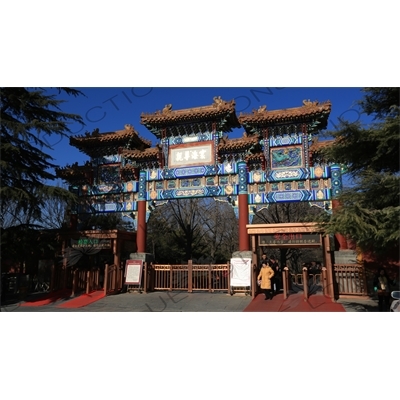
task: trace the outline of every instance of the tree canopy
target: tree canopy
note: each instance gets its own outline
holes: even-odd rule
[[[2,264],[8,261],[31,264],[38,257],[44,257],[54,251],[56,239],[52,228],[60,228],[63,224],[67,201],[74,201],[74,196],[65,188],[50,184],[57,178],[51,170],[56,166],[53,159],[48,153],[52,148],[47,139],[55,136],[61,138],[70,134],[69,124],[74,121],[82,122],[81,116],[63,112],[60,107],[65,100],[57,98],[61,93],[74,96],[82,94],[78,90],[66,88],[55,89],[13,88],[0,88],[1,133],[0,150],[0,212],[1,252]],[[31,265],[27,265],[28,271]]]
[[[383,254],[398,249],[400,236],[400,139],[399,88],[364,88],[364,98],[358,102],[362,112],[373,117],[373,122],[365,126],[360,122],[351,123],[345,120],[341,120],[336,131],[327,132],[335,138],[333,144],[323,150],[325,158],[331,162],[345,165],[349,174],[353,179],[353,186],[345,188],[339,197],[340,207],[334,212],[329,220],[325,220],[325,230],[329,233],[340,233],[354,240],[363,251],[373,251],[378,254]]]
[[[51,148],[45,137],[56,136],[63,138],[70,133],[69,124],[74,121],[84,123],[79,115],[63,112],[60,107],[64,101],[56,97],[62,93],[74,96],[83,94],[78,90],[67,88],[59,88],[56,93],[48,89],[18,88],[5,87],[0,89],[1,129],[0,156],[1,179],[0,194],[2,211],[12,203],[17,205],[16,211],[22,211],[40,219],[41,207],[47,198],[56,198],[71,199],[71,193],[63,188],[48,184],[56,178],[51,169],[56,167],[51,156],[47,153]]]

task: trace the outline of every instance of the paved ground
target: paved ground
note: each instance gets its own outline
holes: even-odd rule
[[[58,308],[64,301],[58,301],[50,305],[46,305],[38,307],[21,307],[19,303],[1,307],[2,311],[25,312],[132,312],[242,312],[252,300],[251,296],[247,296],[240,294],[231,295],[224,293],[198,293],[176,292],[158,292],[146,293],[131,292],[106,297],[84,307],[72,309]]]
[[[356,299],[343,298],[336,301],[341,304],[342,304],[346,311],[349,312],[379,312],[378,305],[378,300],[376,299],[371,298],[367,299]]]
[[[21,306],[22,303],[15,302],[7,305],[2,305],[1,311],[16,312],[241,312],[248,307],[252,300],[251,296],[247,296],[243,294],[236,294],[232,296],[225,293],[198,293],[176,292],[160,292],[146,293],[130,292],[106,297],[84,307],[78,308],[59,308],[59,306],[65,303],[66,299],[61,299],[50,305],[46,305],[38,307],[29,307]],[[342,304],[346,312],[378,312],[377,301],[373,299],[339,299],[338,303]]]

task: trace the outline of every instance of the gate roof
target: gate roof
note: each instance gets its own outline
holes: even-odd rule
[[[147,127],[150,131],[160,138],[161,136],[161,129],[168,128],[168,133],[172,135],[179,135],[181,132],[179,128],[182,124],[198,126],[200,132],[206,129],[211,130],[211,123],[218,123],[218,129],[224,132],[229,132],[234,128],[239,128],[240,125],[235,112],[235,100],[225,101],[218,97],[214,97],[214,103],[208,106],[196,107],[186,109],[172,110],[172,104],[166,105],[161,112],[159,110],[154,113],[141,113],[141,123]]]
[[[314,122],[318,122],[318,130],[326,128],[328,119],[331,109],[331,101],[320,103],[317,101],[312,102],[308,100],[304,100],[302,106],[300,107],[268,111],[265,105],[256,110],[251,113],[240,113],[238,119],[240,123],[249,133],[253,132],[253,127],[264,127],[282,124],[290,124]]]
[[[143,150],[151,146],[151,141],[141,138],[132,125],[127,124],[124,128],[125,129],[112,132],[99,133],[98,128],[91,133],[87,132],[83,135],[76,136],[70,138],[70,145],[74,146],[87,155],[93,158],[117,154],[120,147],[127,147],[127,146]]]

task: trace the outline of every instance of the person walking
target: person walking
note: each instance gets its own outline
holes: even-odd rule
[[[267,261],[262,261],[262,266],[257,278],[257,280],[260,284],[260,289],[264,292],[265,296],[265,300],[271,299],[272,301],[273,295],[271,288],[271,279],[274,275],[274,272]]]
[[[254,274],[256,278],[259,274],[262,268],[262,263],[268,261],[266,252],[261,254],[261,259],[259,260],[258,265],[254,264]],[[256,295],[258,295],[261,290],[261,289],[258,284],[256,287]]]
[[[381,268],[375,278],[374,283],[374,289],[376,293],[377,291],[378,297],[378,306],[380,312],[385,311],[389,311],[390,303],[390,288],[391,282],[389,278],[385,269]]]
[[[271,287],[275,295],[279,293],[281,288],[282,288],[282,269],[279,265],[278,261],[276,260],[274,256],[271,256],[270,259],[269,264],[272,269],[274,272],[274,276],[271,281]]]

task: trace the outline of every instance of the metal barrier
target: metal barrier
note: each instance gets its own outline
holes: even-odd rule
[[[189,261],[187,265],[153,264],[153,283],[152,288],[155,290],[166,290],[171,291],[176,290],[192,292],[193,291],[206,291],[211,292],[220,291],[224,291],[228,292],[229,269],[227,264],[217,264],[203,265],[193,264]]]
[[[365,271],[364,267],[360,265],[356,264],[335,264],[334,267],[334,278],[336,282],[339,295],[357,295],[362,296],[367,295],[367,289]]]
[[[322,274],[320,273],[318,274],[307,274],[307,280],[309,285],[317,285],[322,284]],[[296,284],[297,285],[303,285],[304,279],[304,274],[290,274],[292,279],[292,283]]]
[[[297,285],[303,285],[303,274],[291,274],[292,282],[293,283]]]
[[[315,294],[319,292],[324,292],[325,295],[325,289],[323,281],[322,273],[317,273],[309,274],[307,268],[303,268],[302,274],[291,274],[291,283],[288,276],[287,281],[287,288],[287,292],[294,289],[295,293],[299,291],[304,293],[304,300],[307,300],[309,296]],[[286,273],[288,274],[288,270]]]

